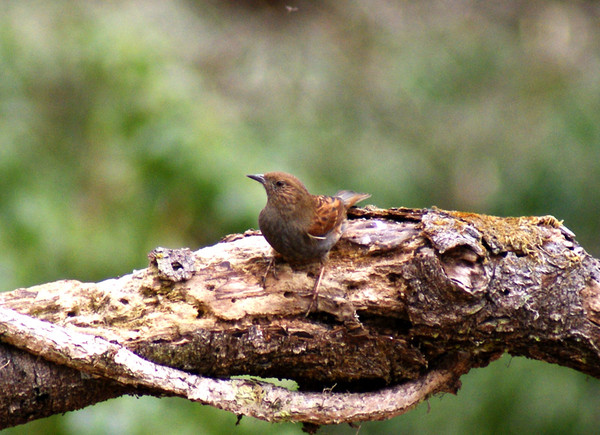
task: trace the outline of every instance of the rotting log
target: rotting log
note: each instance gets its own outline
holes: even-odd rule
[[[272,251],[258,231],[225,237],[221,243],[195,251],[158,249],[150,253],[150,267],[125,276],[93,284],[66,280],[0,294],[1,381],[0,427],[6,427],[125,394],[179,395],[237,413],[274,421],[299,421],[322,424],[382,419],[401,414],[436,392],[458,390],[460,376],[472,368],[484,366],[506,352],[570,367],[599,378],[600,264],[578,245],[572,232],[551,216],[506,218],[431,209],[378,209],[370,207],[350,210],[350,221],[343,238],[330,253],[317,302],[306,318],[318,265],[291,265],[278,260],[263,286],[262,279]],[[228,379],[236,375],[292,379],[299,385],[299,391],[291,391],[260,380]]]

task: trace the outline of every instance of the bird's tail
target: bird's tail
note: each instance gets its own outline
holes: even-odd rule
[[[340,198],[344,204],[346,208],[350,208],[357,203],[370,197],[372,195],[365,193],[359,193],[352,191],[347,190],[343,190],[338,192],[335,196]]]

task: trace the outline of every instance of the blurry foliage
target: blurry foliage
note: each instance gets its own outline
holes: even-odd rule
[[[517,1],[513,2],[442,1],[414,2],[204,1],[146,2],[37,1],[1,2],[0,8],[0,289],[7,290],[63,278],[96,281],[146,267],[145,253],[156,246],[197,248],[254,225],[265,200],[263,191],[243,175],[278,169],[298,174],[313,192],[332,193],[343,187],[372,193],[371,203],[381,206],[439,207],[502,215],[553,214],[574,231],[587,251],[600,256],[600,13],[596,2]],[[363,424],[361,434],[402,429],[405,433],[591,432],[598,425],[597,381],[547,364],[517,360],[508,371],[497,364],[469,375],[459,396],[431,400],[432,410],[421,409],[388,422]],[[231,415],[173,399],[124,399],[37,422],[12,431],[67,433],[144,432],[149,416],[158,415],[157,425],[187,418],[185,431],[194,432],[202,424],[206,433],[299,432],[299,425],[272,426],[247,419],[236,429]],[[328,433],[354,433],[346,426],[328,429]],[[80,423],[82,418],[93,420],[97,427]]]

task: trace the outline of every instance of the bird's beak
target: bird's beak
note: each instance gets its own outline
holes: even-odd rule
[[[265,179],[263,174],[252,174],[246,176],[248,177],[259,182],[264,185],[265,183]]]

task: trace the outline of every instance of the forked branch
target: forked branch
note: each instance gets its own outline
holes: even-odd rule
[[[237,413],[272,421],[298,421],[321,424],[384,419],[405,412],[437,391],[457,391],[460,376],[474,367],[483,367],[506,351],[571,367],[595,377],[600,377],[600,354],[598,347],[600,312],[600,264],[577,244],[572,233],[553,217],[502,218],[437,210],[381,209],[354,209],[345,236],[331,253],[317,299],[308,318],[304,316],[312,301],[312,287],[320,265],[291,265],[276,260],[263,288],[262,279],[272,253],[258,232],[229,236],[219,244],[196,251],[156,249],[151,255],[150,268],[98,283],[60,281],[0,295],[0,328],[4,348],[0,364],[3,387],[0,426],[6,427],[122,394],[178,395]],[[44,393],[46,407],[37,400],[21,401],[22,393],[33,394],[40,389],[16,385],[11,372],[15,365],[32,364],[33,371],[49,373],[47,378],[67,379],[53,373],[57,366],[88,375],[55,384]],[[237,375],[292,379],[300,386],[297,392],[254,379],[228,379]],[[75,394],[75,401],[64,401],[65,394]],[[25,363],[23,351],[33,357]]]

